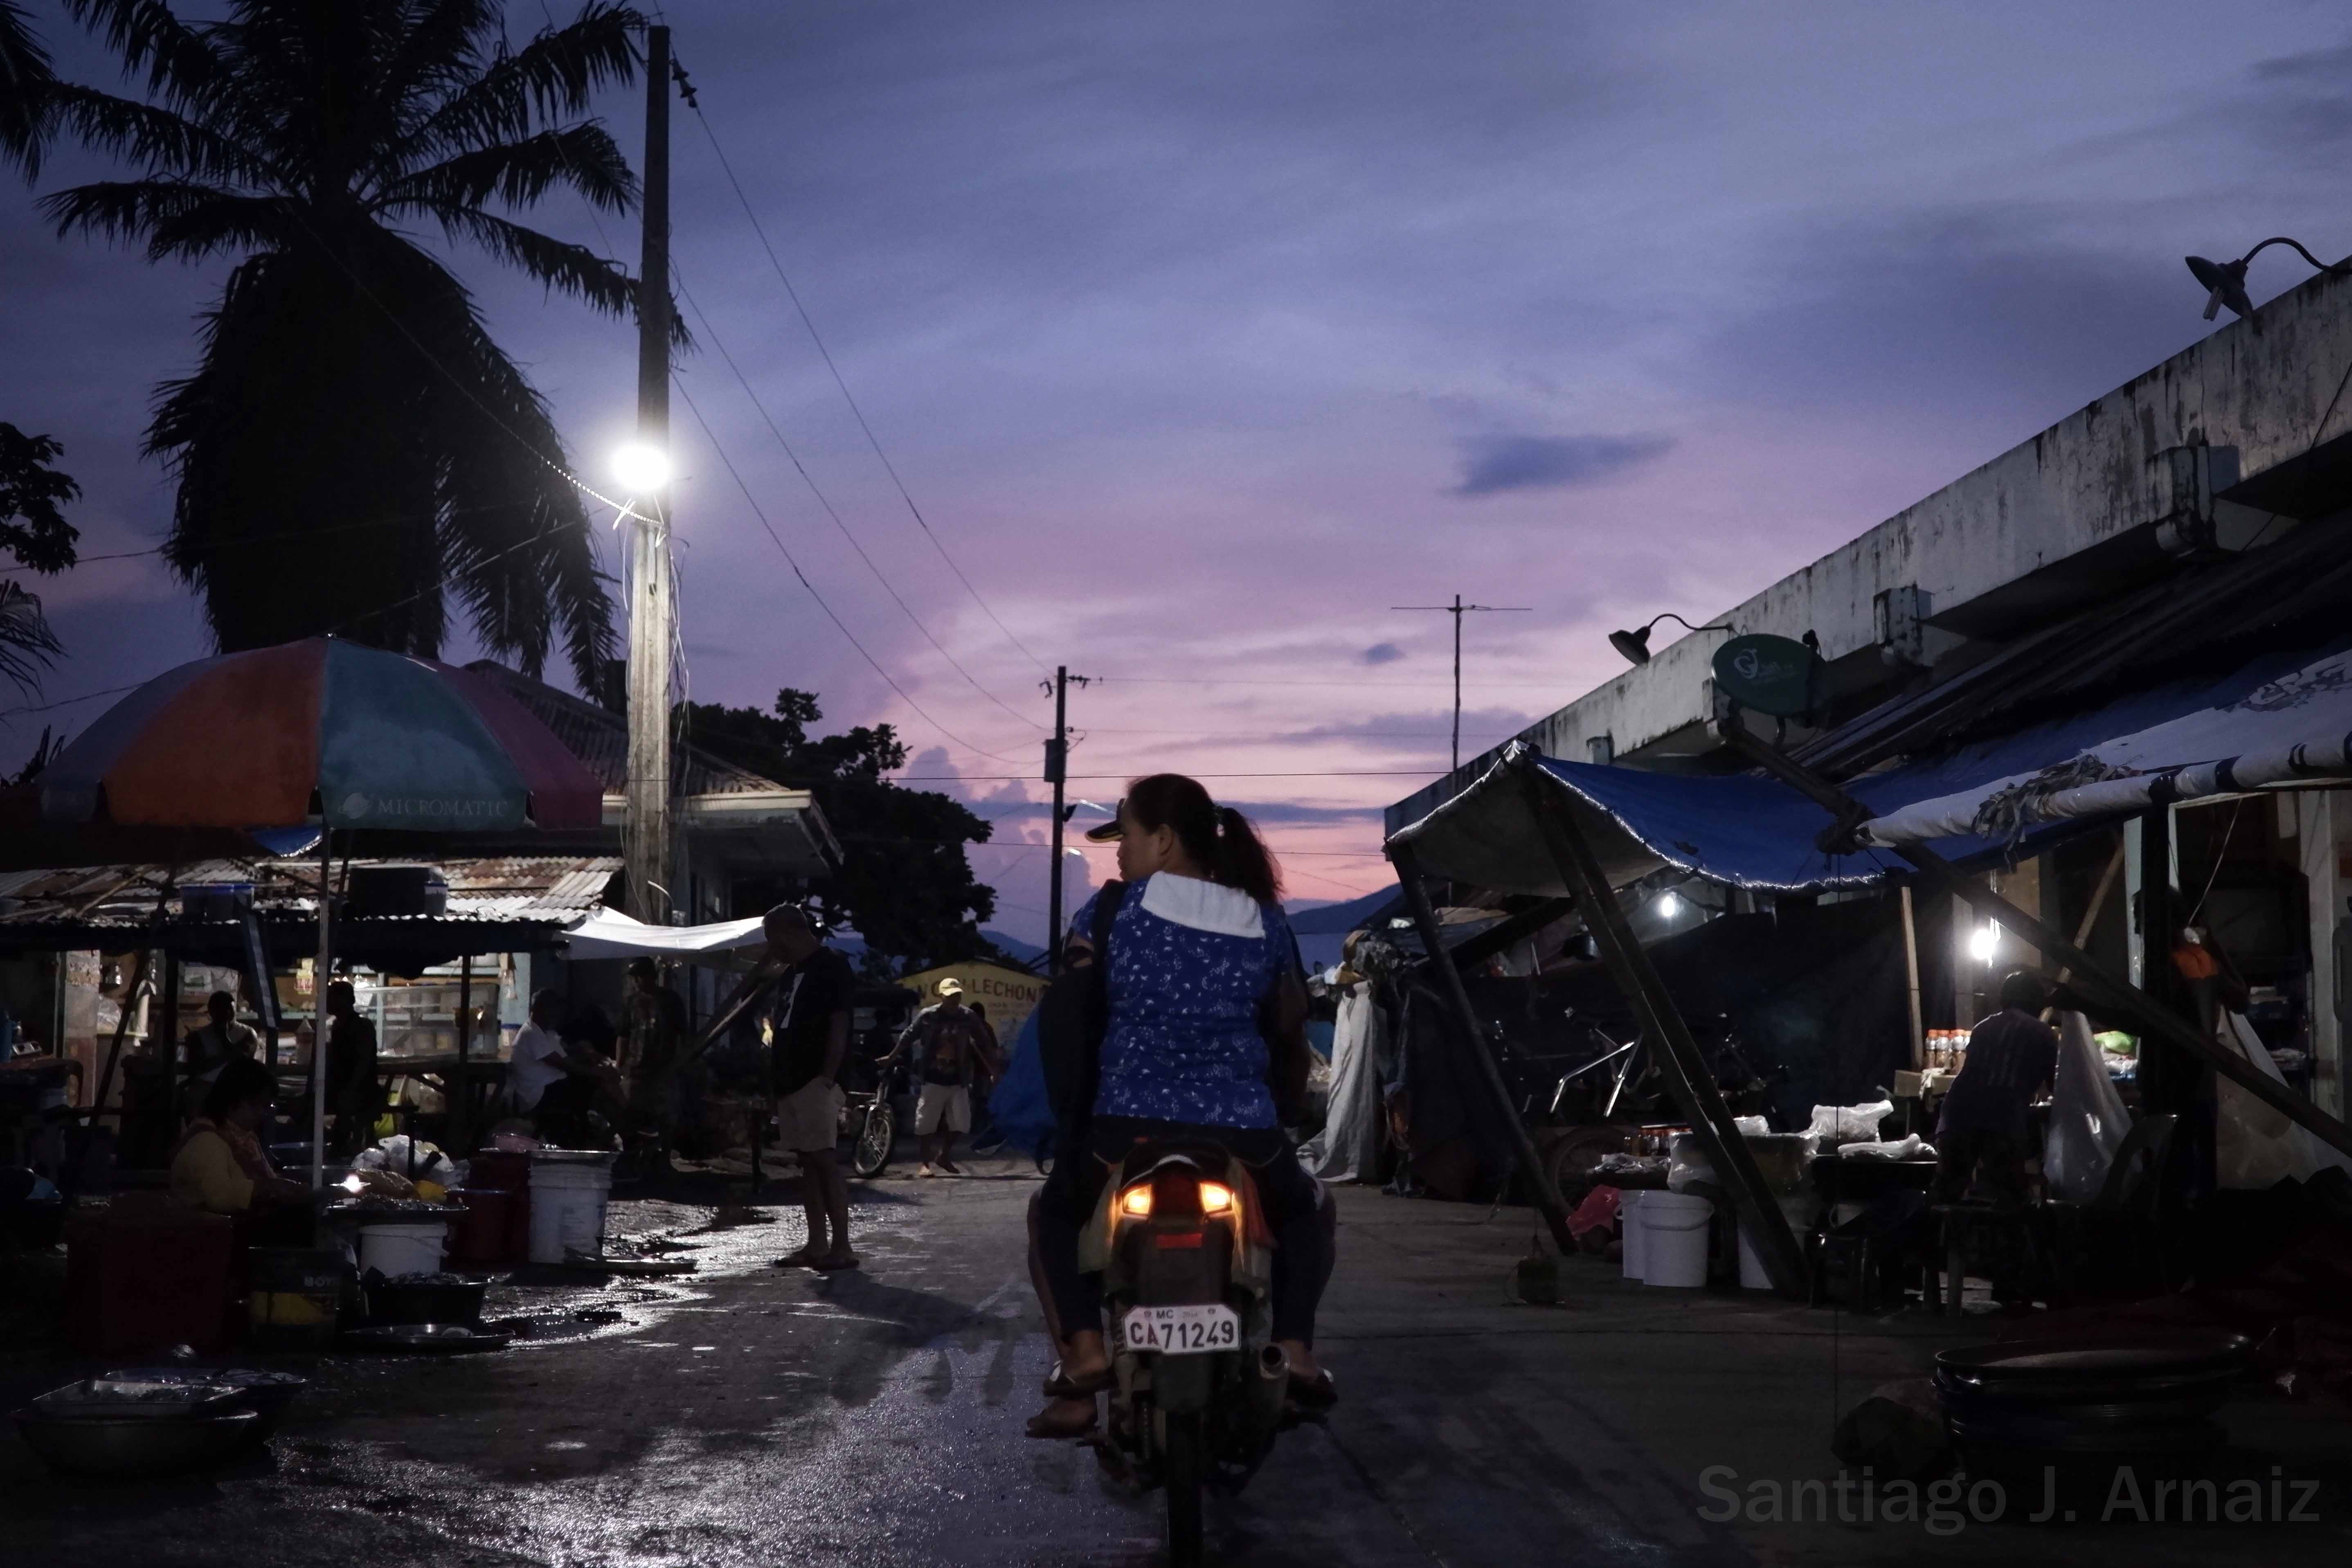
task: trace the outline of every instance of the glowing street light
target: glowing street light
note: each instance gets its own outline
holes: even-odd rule
[[[642,441],[632,441],[622,446],[613,454],[610,469],[619,484],[633,496],[649,495],[666,489],[672,479],[672,468],[667,453],[659,447]]]

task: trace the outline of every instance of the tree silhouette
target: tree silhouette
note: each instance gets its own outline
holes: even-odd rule
[[[496,0],[235,0],[223,21],[184,22],[161,0],[68,0],[68,10],[110,43],[142,98],[66,85],[52,89],[58,125],[142,169],[143,178],[81,185],[43,198],[59,230],[142,243],[151,259],[237,258],[219,299],[200,317],[201,358],[193,374],[163,383],[146,443],[178,481],[166,561],[200,593],[215,638],[231,651],[330,631],[400,651],[437,654],[449,628],[453,595],[484,645],[536,675],[557,640],[583,684],[613,646],[612,612],[583,505],[546,403],[489,335],[465,284],[403,226],[428,223],[547,286],[616,316],[633,311],[636,288],[620,265],[504,216],[565,185],[606,212],[632,207],[637,185],[615,143],[586,110],[597,89],[634,79],[635,11],[593,0],[571,22],[509,48]]]

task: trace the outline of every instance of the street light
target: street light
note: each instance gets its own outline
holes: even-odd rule
[[[619,484],[633,496],[649,495],[665,489],[673,478],[669,456],[662,448],[643,441],[631,441],[615,449],[611,460],[611,471]]]
[[[2184,258],[2188,268],[2210,294],[2202,319],[2211,321],[2224,305],[2240,318],[2250,318],[2254,309],[2243,287],[2250,262],[2265,247],[2284,244],[2294,249],[2315,268],[2332,275],[2345,270],[2344,264],[2331,265],[2322,262],[2299,242],[2284,235],[2265,239],[2236,260],[2220,264],[2197,255]]]
[[[1693,632],[1732,629],[1728,623],[1696,626],[1678,615],[1669,612],[1656,616],[1638,629],[1612,631],[1607,636],[1611,645],[1632,663],[1639,667],[1651,659],[1648,645],[1651,630],[1660,620],[1674,619]]]

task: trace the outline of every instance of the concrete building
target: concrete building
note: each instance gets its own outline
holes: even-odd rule
[[[2352,529],[2352,275],[2318,277],[2179,354],[1710,620],[1732,629],[1689,634],[1522,731],[1518,738],[1552,758],[1675,772],[1721,773],[1732,765],[1713,733],[1712,654],[1732,634],[1816,637],[1826,668],[1822,700],[1810,728],[1791,723],[1785,742],[1824,771],[1850,778],[2063,710],[2094,711],[2162,677],[2235,668],[2251,651],[2309,647],[2344,635],[2352,593],[2335,577]],[[2328,789],[2256,798],[2281,888],[2294,884],[2295,951],[2270,955],[2277,980],[2297,963],[2315,1099],[2339,1112],[2344,1103],[2335,952],[2352,854],[2352,805]],[[1487,770],[1500,748],[1387,810],[1389,832],[1420,819]],[[2116,939],[2139,972],[2147,945],[2118,901]],[[2160,836],[2177,879],[2186,845],[2210,838],[2191,825]],[[2249,831],[2242,805],[2213,855],[2215,878]],[[2133,855],[2129,890],[2137,895],[2150,874]],[[2030,862],[2011,875],[2028,887],[2041,872]],[[2140,844],[2137,821],[2122,837]]]

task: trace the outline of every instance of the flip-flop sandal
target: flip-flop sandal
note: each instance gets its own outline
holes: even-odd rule
[[[1032,1438],[1053,1440],[1083,1437],[1093,1432],[1097,1426],[1098,1416],[1094,1404],[1089,1400],[1081,1420],[1076,1415],[1058,1416],[1051,1410],[1041,1412],[1028,1419],[1025,1427],[1026,1436]]]
[[[857,1269],[860,1266],[859,1258],[853,1253],[835,1253],[812,1262],[808,1267],[818,1272],[835,1272]]]
[[[782,1268],[814,1268],[824,1255],[804,1247],[772,1260],[772,1267]]]
[[[1074,1398],[1091,1397],[1108,1389],[1117,1381],[1114,1370],[1108,1365],[1082,1381],[1074,1379],[1064,1370],[1063,1363],[1057,1360],[1042,1388],[1048,1398]]]
[[[1327,1369],[1311,1379],[1292,1375],[1288,1382],[1287,1399],[1305,1415],[1318,1415],[1332,1408],[1338,1401],[1337,1391],[1330,1373]]]

